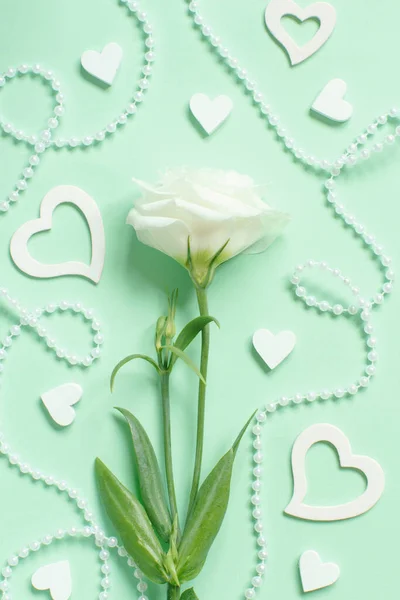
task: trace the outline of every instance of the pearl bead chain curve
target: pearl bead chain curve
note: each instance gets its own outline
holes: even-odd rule
[[[101,143],[127,124],[128,120],[137,113],[138,106],[144,101],[146,92],[149,88],[155,58],[153,28],[149,21],[147,13],[141,9],[139,2],[135,0],[120,0],[130,14],[135,16],[143,34],[145,51],[143,64],[141,68],[141,75],[132,98],[123,111],[103,129],[83,137],[55,138],[54,133],[59,126],[61,119],[65,112],[65,97],[61,90],[61,84],[53,72],[38,64],[29,65],[24,63],[17,67],[9,67],[0,77],[0,91],[9,83],[19,77],[33,76],[39,78],[45,83],[50,86],[56,101],[52,114],[48,120],[46,129],[37,135],[30,135],[17,128],[11,123],[0,117],[0,127],[6,135],[12,137],[19,142],[23,142],[34,149],[15,187],[6,200],[0,201],[0,213],[6,213],[12,204],[16,203],[27,189],[29,182],[35,174],[45,152],[50,148],[69,148],[86,147]]]
[[[12,345],[21,335],[24,328],[29,328],[35,332],[38,337],[44,341],[49,349],[60,359],[75,367],[89,368],[100,356],[104,337],[101,331],[101,326],[92,309],[85,309],[81,303],[72,303],[64,300],[59,303],[50,303],[45,307],[30,311],[23,307],[17,299],[13,298],[5,288],[0,288],[0,299],[7,301],[19,316],[19,322],[11,326],[8,334],[0,345],[0,380],[4,373],[4,364],[9,356]],[[11,587],[10,578],[21,560],[27,558],[31,552],[37,552],[42,548],[66,537],[78,537],[91,538],[99,549],[99,557],[102,562],[99,600],[107,600],[109,596],[110,579],[109,548],[115,549],[120,557],[127,559],[128,564],[134,571],[134,577],[138,580],[137,589],[141,594],[140,600],[148,600],[144,593],[148,589],[141,572],[115,537],[107,537],[97,524],[94,514],[90,509],[87,502],[74,487],[69,485],[66,481],[44,473],[19,457],[7,441],[3,432],[0,432],[0,455],[8,460],[9,464],[23,475],[29,476],[34,482],[41,482],[47,487],[58,489],[68,501],[73,503],[81,514],[86,525],[82,528],[74,526],[67,529],[59,529],[54,533],[46,535],[30,544],[9,558],[1,571],[0,584],[1,600],[11,600]],[[90,353],[82,357],[70,353],[60,346],[41,323],[42,317],[53,315],[57,312],[79,314],[90,324],[93,334],[93,347]]]
[[[295,288],[295,294],[309,306],[317,310],[330,313],[335,317],[343,315],[357,319],[361,324],[366,335],[367,361],[363,375],[351,384],[333,389],[326,389],[319,391],[298,392],[289,396],[283,396],[275,402],[270,403],[258,413],[253,431],[255,452],[253,458],[255,466],[252,470],[253,481],[251,492],[252,517],[255,521],[254,532],[258,548],[257,555],[257,563],[250,587],[245,590],[244,597],[248,600],[254,599],[262,583],[268,556],[267,543],[263,534],[264,526],[261,508],[261,484],[263,455],[261,436],[262,426],[267,420],[267,415],[292,404],[307,403],[334,398],[352,397],[368,386],[376,371],[377,353],[371,318],[373,307],[383,304],[385,297],[393,291],[394,274],[390,257],[385,256],[383,248],[357,219],[345,210],[344,206],[338,201],[335,179],[339,177],[344,167],[352,167],[360,161],[365,161],[383,151],[385,147],[392,146],[400,135],[399,125],[381,141],[373,144],[371,148],[365,147],[374,135],[389,122],[398,122],[400,110],[396,107],[381,115],[366,128],[349,146],[345,152],[333,161],[307,154],[295,141],[281,124],[279,118],[265,100],[256,83],[223,43],[221,37],[215,34],[200,12],[200,0],[189,0],[189,14],[204,39],[224,62],[227,67],[249,96],[261,115],[267,122],[269,127],[273,129],[286,150],[305,166],[328,173],[330,177],[326,182],[327,200],[337,216],[341,218],[346,226],[352,228],[385,270],[385,280],[380,290],[369,300],[362,297],[357,286],[352,285],[350,279],[341,274],[340,270],[329,267],[327,263],[311,260],[297,267],[291,281]],[[355,302],[346,307],[309,295],[305,287],[301,285],[301,275],[308,268],[320,268],[338,279],[354,294]]]
[[[48,71],[38,64],[32,66],[24,64],[17,68],[11,67],[0,77],[0,90],[14,78],[29,75],[40,78],[52,88],[56,102],[46,129],[38,135],[29,135],[0,118],[0,127],[5,134],[34,148],[28,163],[14,189],[5,201],[0,202],[0,213],[7,213],[11,205],[16,203],[27,189],[29,182],[35,174],[43,154],[51,147],[64,148],[86,147],[97,143],[101,143],[128,122],[128,118],[136,114],[138,105],[143,102],[145,93],[149,86],[149,79],[152,73],[152,65],[155,60],[153,31],[146,12],[142,11],[137,0],[119,0],[136,17],[145,36],[145,60],[142,70],[142,76],[132,100],[116,120],[107,125],[105,129],[84,138],[54,138],[53,133],[58,127],[65,111],[64,98],[60,83],[52,72]],[[11,327],[8,335],[0,346],[0,379],[4,372],[4,364],[9,354],[12,345],[26,327],[32,329],[54,354],[74,367],[88,368],[100,357],[102,345],[104,341],[100,324],[95,318],[93,310],[86,310],[81,303],[71,303],[65,300],[57,304],[49,304],[45,307],[29,311],[21,306],[19,301],[11,297],[6,288],[0,288],[0,299],[9,302],[19,317],[19,322]],[[1,571],[0,582],[0,600],[11,600],[11,589],[10,578],[20,561],[28,557],[31,552],[37,552],[55,541],[68,537],[92,538],[99,549],[99,557],[102,562],[99,600],[108,600],[110,583],[109,549],[114,549],[120,557],[125,558],[137,581],[137,589],[140,595],[138,600],[149,600],[146,595],[147,585],[143,579],[143,575],[127,552],[115,537],[107,537],[96,523],[95,516],[77,490],[65,481],[43,473],[38,469],[32,467],[14,452],[5,438],[4,433],[0,432],[0,457],[5,457],[10,465],[18,469],[21,474],[31,477],[36,482],[41,482],[60,491],[69,502],[73,502],[87,524],[83,528],[73,527],[66,530],[60,529],[54,533],[43,536],[40,541],[35,541],[10,557]],[[93,349],[85,356],[81,357],[61,347],[41,323],[41,318],[55,313],[57,311],[79,313],[90,323],[93,333]]]
[[[311,404],[318,400],[338,399],[352,397],[369,386],[371,379],[375,376],[378,357],[376,349],[377,341],[371,321],[372,312],[375,307],[383,304],[387,295],[392,294],[395,276],[392,266],[392,259],[384,253],[384,249],[375,238],[354,216],[347,212],[344,206],[338,200],[336,182],[346,166],[354,165],[359,159],[368,160],[376,153],[393,144],[392,137],[387,136],[384,143],[372,152],[360,150],[359,146],[365,145],[369,135],[374,135],[376,128],[371,128],[368,133],[359,136],[358,143],[351,146],[345,156],[354,158],[350,161],[336,161],[337,166],[324,185],[328,204],[342,220],[346,226],[352,229],[384,270],[384,282],[381,288],[370,298],[363,297],[358,287],[338,269],[331,268],[325,261],[310,260],[297,266],[291,279],[297,297],[303,301],[306,305],[323,313],[330,313],[336,318],[344,315],[357,321],[366,336],[366,362],[363,373],[355,382],[332,389],[328,388],[318,391],[299,392],[286,396],[282,396],[274,402],[270,403],[257,413],[255,426],[252,431],[254,437],[253,444],[255,452],[253,456],[254,466],[252,473],[253,480],[251,491],[252,516],[255,522],[254,531],[258,548],[256,569],[250,587],[246,589],[244,596],[247,600],[254,599],[259,588],[266,570],[266,562],[268,557],[267,542],[263,534],[265,530],[261,508],[262,470],[263,457],[261,435],[263,426],[271,417],[272,413],[294,404],[306,403]],[[331,304],[327,299],[321,299],[309,294],[302,282],[302,276],[307,269],[319,269],[329,274],[349,289],[354,297],[354,303],[344,306],[340,304]],[[387,115],[379,120],[381,126],[387,123]],[[395,138],[400,136],[400,128],[397,128]]]
[[[199,33],[241,86],[261,116],[267,123],[268,127],[274,130],[284,149],[291,154],[295,159],[306,167],[330,173],[342,162],[346,164],[353,165],[353,156],[359,146],[364,144],[369,136],[374,134],[379,127],[386,124],[387,119],[398,119],[400,115],[400,109],[392,108],[388,114],[380,116],[351,146],[354,150],[339,157],[335,162],[324,158],[319,158],[312,154],[308,154],[295,140],[281,123],[280,117],[276,115],[271,106],[266,100],[256,81],[250,76],[249,72],[231,52],[223,42],[222,38],[214,32],[212,27],[207,23],[200,11],[200,0],[185,0],[188,5],[188,13]],[[384,142],[390,144],[394,142],[395,136],[400,136],[400,129],[393,135],[389,135]],[[372,152],[380,152],[383,146],[379,142]],[[363,158],[367,158],[369,151],[365,151]]]

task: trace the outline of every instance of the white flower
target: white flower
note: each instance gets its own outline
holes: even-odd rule
[[[167,254],[191,270],[197,272],[197,280],[204,276],[212,264],[212,270],[221,263],[243,252],[262,252],[279,236],[289,220],[289,216],[285,213],[270,208],[261,198],[257,187],[250,177],[234,172],[208,169],[196,170],[182,168],[177,170],[167,172],[158,185],[154,187],[140,181],[134,180],[141,188],[142,195],[128,215],[127,223],[134,227],[140,241]],[[188,264],[188,240],[190,245],[191,265]]]

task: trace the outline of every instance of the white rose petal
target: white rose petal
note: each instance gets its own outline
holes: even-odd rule
[[[168,171],[158,186],[154,187],[138,180],[134,180],[142,189],[142,196],[135,203],[135,208],[129,213],[127,222],[135,228],[140,241],[169,255],[181,263],[186,263],[189,237],[193,260],[209,261],[227,243],[225,250],[219,258],[219,264],[242,252],[260,252],[266,249],[281,233],[289,220],[289,215],[271,208],[260,198],[260,189],[250,177],[234,172],[208,169],[196,170],[182,168],[175,171]]]

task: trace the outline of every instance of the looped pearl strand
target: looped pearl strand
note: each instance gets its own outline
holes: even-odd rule
[[[385,254],[383,246],[379,244],[374,235],[351,214],[345,208],[339,201],[336,182],[346,166],[352,166],[360,160],[368,160],[377,153],[391,146],[400,134],[400,127],[396,127],[395,134],[388,134],[382,142],[372,146],[372,151],[365,147],[371,136],[391,118],[396,116],[393,111],[383,116],[367,128],[366,132],[360,135],[355,143],[350,145],[346,153],[335,162],[331,175],[324,185],[328,204],[342,220],[346,226],[352,229],[372,255],[378,261],[384,272],[384,282],[375,294],[369,298],[364,297],[358,287],[338,269],[330,267],[327,262],[311,260],[297,266],[291,279],[297,297],[310,307],[322,313],[330,313],[335,319],[344,315],[355,320],[365,334],[366,354],[366,361],[363,368],[363,374],[352,383],[332,388],[327,388],[317,391],[298,392],[287,396],[282,396],[258,412],[256,416],[256,423],[253,428],[254,466],[252,471],[253,481],[251,491],[252,516],[254,520],[254,532],[259,549],[257,555],[257,563],[251,585],[245,592],[244,596],[248,600],[254,599],[266,570],[266,562],[268,557],[267,542],[263,532],[265,531],[261,508],[262,470],[263,457],[261,436],[262,427],[275,412],[293,404],[307,403],[311,404],[319,400],[337,399],[353,397],[361,390],[367,388],[375,375],[378,356],[376,349],[377,341],[371,321],[372,313],[375,307],[383,304],[387,296],[392,293],[395,275],[392,266],[392,259]],[[334,304],[325,299],[309,294],[303,282],[303,276],[307,270],[320,270],[332,276],[351,292],[355,301],[345,306],[338,303]]]
[[[37,335],[57,357],[73,366],[88,368],[100,357],[104,338],[101,330],[101,326],[92,309],[87,309],[80,303],[71,303],[65,300],[58,303],[50,303],[45,307],[30,311],[23,307],[17,299],[13,298],[5,288],[0,288],[0,299],[8,302],[19,317],[19,322],[11,326],[8,334],[0,345],[0,382],[4,372],[4,367],[13,344],[21,335],[24,328],[31,328]],[[27,558],[31,552],[36,552],[58,540],[70,537],[74,538],[79,537],[92,538],[96,546],[100,549],[99,557],[102,562],[100,586],[102,590],[99,594],[98,600],[105,600],[109,599],[110,575],[109,559],[110,557],[109,548],[115,549],[120,557],[127,559],[128,564],[134,571],[134,577],[138,580],[137,589],[140,593],[140,600],[148,600],[144,593],[147,589],[147,585],[143,579],[143,575],[115,537],[107,537],[98,525],[94,515],[86,500],[79,491],[64,480],[45,473],[19,457],[6,440],[4,433],[0,432],[0,457],[6,458],[11,466],[17,469],[23,475],[29,476],[33,481],[42,483],[47,487],[54,488],[61,492],[68,501],[73,503],[82,516],[83,521],[88,524],[81,528],[74,526],[67,529],[60,529],[31,543],[9,558],[1,571],[0,584],[0,600],[11,600],[11,576],[21,560]],[[62,348],[41,323],[43,317],[52,315],[57,312],[79,314],[91,325],[93,340],[93,347],[89,354],[81,357]]]
[[[222,39],[207,22],[200,11],[200,0],[188,0],[188,11],[191,19],[203,38],[224,63],[235,79],[242,87],[263,119],[267,122],[268,127],[275,131],[278,139],[286,151],[293,155],[295,159],[306,167],[330,173],[338,161],[350,159],[348,164],[352,164],[353,152],[348,155],[344,155],[335,161],[324,158],[319,158],[303,149],[290,134],[261,91],[257,82],[224,43]],[[377,128],[385,124],[388,119],[397,119],[400,114],[399,108],[393,108],[388,114],[380,116],[374,124],[370,125],[366,133],[362,134],[361,138],[374,134]],[[359,145],[363,143],[357,139],[352,145],[355,153]],[[384,141],[389,144],[393,143],[394,139],[393,134]],[[380,152],[383,146],[379,142],[373,152]],[[396,131],[396,137],[400,134]],[[369,154],[366,149],[365,155]]]
[[[110,557],[110,550],[118,552],[118,556],[126,559],[128,566],[134,570],[134,577],[138,580],[137,589],[140,594],[139,600],[148,600],[144,593],[147,589],[147,585],[143,580],[143,574],[134,564],[123,547],[118,545],[117,539],[113,537],[107,538],[104,533],[98,526],[86,526],[82,528],[73,526],[66,529],[58,529],[53,533],[47,534],[38,540],[35,540],[23,547],[17,552],[9,557],[1,570],[0,583],[0,591],[2,600],[11,600],[11,579],[18,566],[33,553],[39,552],[41,548],[49,546],[54,543],[58,543],[66,539],[80,540],[84,539],[91,540],[98,550],[98,555],[100,563],[100,586],[102,590],[99,594],[98,600],[108,600],[110,596],[111,579],[110,577],[111,569],[109,561]]]
[[[35,174],[44,153],[51,147],[64,148],[88,147],[96,143],[101,143],[107,138],[126,125],[129,119],[137,113],[138,106],[144,101],[146,92],[149,87],[155,58],[153,29],[148,19],[147,13],[141,9],[139,2],[135,0],[120,0],[126,7],[130,15],[135,17],[142,31],[144,39],[144,59],[141,69],[141,75],[132,98],[122,112],[103,129],[82,137],[56,138],[54,134],[65,111],[65,97],[61,90],[61,84],[53,72],[38,64],[29,65],[23,64],[17,67],[9,67],[0,77],[0,90],[18,77],[32,76],[40,79],[50,86],[55,98],[55,104],[45,130],[38,134],[31,135],[17,128],[11,123],[0,117],[0,127],[6,135],[12,137],[19,142],[23,142],[34,149],[15,187],[6,199],[0,203],[0,213],[6,213],[12,204],[16,203],[27,189],[29,182]]]

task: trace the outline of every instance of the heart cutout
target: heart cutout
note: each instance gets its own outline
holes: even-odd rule
[[[81,400],[83,391],[80,385],[73,383],[67,383],[46,392],[42,394],[41,398],[44,405],[52,418],[59,426],[64,427],[71,425],[75,419],[76,413],[72,407]]]
[[[190,101],[190,109],[193,115],[208,135],[211,135],[229,116],[233,108],[232,100],[227,96],[221,95],[211,100],[207,95],[200,93],[193,95]]]
[[[82,66],[90,75],[108,85],[111,86],[114,80],[121,63],[123,56],[123,49],[116,43],[108,43],[100,53],[94,50],[89,50],[84,52],[81,57],[81,62]]]
[[[316,34],[320,26],[319,20],[311,17],[302,21],[293,15],[284,15],[281,20],[282,25],[289,34],[296,42],[300,46],[310,41]]]
[[[49,590],[51,598],[54,600],[69,600],[72,593],[72,581],[69,561],[62,561],[52,564],[46,565],[38,569],[33,575],[31,581],[34,588],[38,590]]]
[[[334,563],[324,563],[316,551],[311,550],[303,553],[299,562],[300,573],[303,590],[305,593],[328,587],[334,584],[339,578],[340,574],[340,570],[338,565]]]
[[[105,236],[103,223],[100,211],[94,199],[81,189],[74,186],[58,186],[50,191],[44,198],[41,204],[39,219],[29,221],[20,227],[13,235],[10,245],[10,251],[13,261],[20,270],[33,277],[40,278],[50,278],[71,275],[86,277],[97,284],[100,280],[104,265],[105,253]],[[52,216],[55,209],[62,203],[70,203],[78,207],[85,217],[90,231],[92,255],[91,264],[87,265],[81,262],[73,261],[57,264],[44,264],[34,259],[30,254],[28,248],[28,243],[31,237],[38,233],[50,230],[52,226]]]
[[[331,120],[338,122],[344,122],[350,119],[353,113],[353,107],[349,102],[344,99],[347,89],[347,85],[344,80],[336,78],[329,81],[320,93],[312,105],[311,110]]]
[[[297,341],[294,333],[290,331],[283,331],[275,335],[270,331],[266,329],[260,329],[253,334],[253,345],[258,353],[271,370],[272,369],[276,368],[293,350]]]
[[[268,5],[265,12],[265,22],[268,29],[273,36],[285,49],[293,66],[302,62],[311,56],[323,46],[332,34],[336,24],[336,10],[332,5],[326,2],[317,2],[304,7],[299,6],[294,0],[271,0]],[[292,16],[301,22],[311,19],[316,19],[319,23],[319,28],[311,40],[305,44],[301,46],[297,44],[283,26],[281,18],[285,16]]]
[[[316,424],[303,431],[294,443],[292,454],[292,469],[294,485],[293,497],[284,512],[289,515],[302,519],[314,521],[335,521],[349,519],[362,515],[371,509],[379,500],[383,493],[385,485],[385,477],[382,468],[377,461],[368,457],[353,454],[349,440],[341,430],[331,424]],[[329,442],[337,449],[341,467],[355,469],[363,473],[367,482],[366,490],[357,498],[347,503],[331,506],[314,506],[303,503],[307,492],[307,482],[305,470],[305,463],[306,455],[311,446],[319,442]]]

